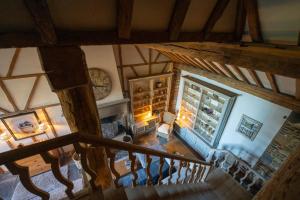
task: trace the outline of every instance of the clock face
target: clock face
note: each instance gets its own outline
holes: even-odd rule
[[[112,89],[112,84],[111,80],[109,76],[106,72],[101,69],[95,68],[91,68],[90,70],[89,68],[89,73],[93,87],[93,89],[96,100],[100,100],[103,99],[109,95]]]

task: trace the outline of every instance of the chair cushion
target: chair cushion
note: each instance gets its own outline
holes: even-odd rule
[[[169,133],[170,125],[168,124],[163,124],[156,130],[159,132],[167,134]]]

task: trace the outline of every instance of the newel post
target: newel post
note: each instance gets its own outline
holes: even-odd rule
[[[64,115],[72,132],[76,132],[78,131],[84,134],[89,134],[102,136],[99,117],[95,99],[90,81],[84,54],[80,47],[76,46],[64,46],[62,47],[39,47],[38,51],[42,65],[49,83],[52,89],[57,95],[60,101]],[[111,186],[112,180],[111,174],[108,166],[106,153],[103,147],[95,149],[89,150],[87,155],[91,167],[97,174],[96,185],[100,185],[104,188]]]

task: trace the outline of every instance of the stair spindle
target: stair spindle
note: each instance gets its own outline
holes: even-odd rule
[[[174,166],[174,159],[171,159],[170,164],[169,170],[169,174],[168,185],[172,184],[172,179],[173,175],[172,171]]]
[[[203,183],[206,179],[211,169],[211,166],[205,166],[204,171],[203,169],[204,172],[201,180]]]
[[[179,181],[181,177],[181,170],[183,166],[183,161],[180,161],[178,172],[178,177],[176,181],[176,184],[179,184]]]
[[[129,158],[131,161],[131,172],[133,176],[132,185],[134,187],[138,186],[137,185],[137,182],[138,176],[135,170],[136,155],[135,157],[132,152],[133,151],[129,151]]]
[[[162,185],[163,173],[164,158],[162,157],[160,157],[160,163],[159,174],[158,185]]]
[[[204,168],[203,168],[201,164],[199,164],[197,169],[196,176],[193,183],[198,183],[200,178],[200,176]]]
[[[152,185],[152,177],[150,171],[151,163],[152,159],[148,153],[146,156],[146,161],[147,165],[146,169],[147,179],[146,185],[148,186]]]
[[[93,190],[96,190],[97,188],[95,181],[97,176],[96,174],[89,166],[87,158],[87,149],[86,147],[82,147],[79,143],[74,143],[74,147],[76,151],[76,153],[80,154],[81,163],[82,167],[84,170],[91,178],[89,182]]]
[[[192,171],[190,176],[190,180],[189,178],[188,183],[193,183],[193,181],[195,177],[196,170],[197,166],[196,163],[193,163],[193,166]]]
[[[17,163],[13,162],[11,163],[6,163],[5,165],[10,172],[14,175],[19,175],[20,180],[24,187],[30,192],[42,198],[42,200],[47,200],[50,198],[50,194],[45,191],[41,190],[41,189],[34,185],[30,177],[29,170],[29,168],[24,166],[18,165]]]
[[[190,169],[189,170],[190,163],[189,162],[185,162],[187,163],[186,166],[185,176],[183,182],[184,183],[186,183],[188,179],[188,172]]]
[[[120,177],[121,177],[119,173],[115,168],[115,157],[116,153],[111,151],[107,146],[106,149],[105,147],[106,153],[109,158],[109,163],[111,171],[115,177],[114,183],[117,188],[119,188],[122,186],[119,183],[119,181]]]
[[[48,152],[44,152],[40,154],[45,162],[49,164],[51,164],[51,169],[55,178],[61,183],[67,187],[65,191],[65,192],[70,199],[75,197],[72,191],[74,187],[73,183],[66,178],[61,174],[59,160],[58,158],[52,155]]]

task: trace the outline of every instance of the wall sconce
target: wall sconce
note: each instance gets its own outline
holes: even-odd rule
[[[5,131],[1,133],[0,136],[0,140],[5,141],[10,147],[10,148],[14,149],[15,147],[15,145],[10,141],[11,135],[7,133],[9,132]]]

